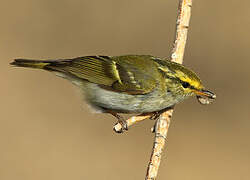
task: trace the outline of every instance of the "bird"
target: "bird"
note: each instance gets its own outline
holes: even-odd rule
[[[111,56],[101,56],[86,56],[66,59],[48,60],[16,59],[9,64],[14,66],[32,68],[45,70],[53,73],[58,76],[66,79],[70,81],[75,85],[80,88],[84,95],[87,103],[96,110],[105,113],[109,113],[116,117],[123,127],[122,131],[127,130],[126,121],[118,114],[123,113],[127,114],[136,113],[147,113],[158,112],[162,110],[173,106],[189,97],[196,96],[200,103],[205,104],[209,104],[216,98],[215,94],[204,87],[199,77],[190,69],[182,65],[166,59],[148,55],[133,55]]]

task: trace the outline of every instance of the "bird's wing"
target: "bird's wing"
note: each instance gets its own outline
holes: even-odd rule
[[[129,55],[125,56],[121,56],[113,57],[114,60],[117,64],[117,70],[118,70],[121,81],[116,81],[112,86],[112,87],[121,91],[124,91],[131,94],[144,94],[152,92],[156,87],[158,85],[159,79],[159,72],[155,63],[152,61],[151,56],[139,55]]]
[[[157,79],[159,74],[157,68],[152,60],[150,60],[150,56],[137,56],[130,55],[126,56],[118,56],[114,57],[104,56],[88,56],[71,59],[67,60],[59,61],[55,61],[46,67],[49,69],[54,70],[70,74],[77,77],[99,85],[107,88],[111,90],[121,92],[125,92],[131,94],[145,94],[151,92],[157,85]]]

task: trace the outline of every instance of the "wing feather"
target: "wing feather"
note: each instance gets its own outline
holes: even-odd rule
[[[55,61],[47,66],[48,69],[54,70],[69,74],[88,81],[101,85],[108,86],[111,90],[129,93],[132,94],[145,94],[151,92],[155,89],[158,84],[159,80],[158,78],[161,78],[154,61],[153,61],[151,56],[143,56],[130,55],[126,56],[117,56],[113,57],[105,56],[88,56],[82,57],[66,60],[59,61]]]

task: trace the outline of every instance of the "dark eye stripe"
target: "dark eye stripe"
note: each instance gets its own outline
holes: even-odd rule
[[[193,86],[188,87],[191,89],[197,89]]]
[[[191,87],[189,86],[191,85],[187,82],[181,81],[182,86],[185,88]]]
[[[187,82],[183,81],[177,77],[172,76],[168,76],[170,75],[168,74],[160,69],[159,68],[160,71],[163,75],[164,76],[168,78],[168,79],[172,79],[176,80],[180,82],[184,88],[197,89],[195,87],[191,85]]]
[[[194,86],[190,85],[190,83],[182,81],[181,82],[182,86],[185,88],[196,89]]]

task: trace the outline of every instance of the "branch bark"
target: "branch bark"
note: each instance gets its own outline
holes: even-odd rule
[[[126,120],[126,123],[128,128],[133,125],[137,123],[152,117],[153,115],[153,113],[149,113],[147,114],[143,114],[135,116],[133,116]],[[117,133],[121,133],[122,131],[122,124],[121,124],[118,122],[114,125],[113,130]]]
[[[173,113],[173,108],[171,108],[160,114],[159,118],[156,120],[155,129],[155,136],[154,143],[150,160],[148,166],[145,180],[155,180],[157,176],[158,171],[160,164],[162,154],[167,136],[168,129],[170,125],[171,118]],[[176,34],[173,48],[171,58],[172,61],[182,64],[187,37],[187,35],[189,24],[191,14],[192,0],[179,0],[178,14],[177,18],[176,27]]]

